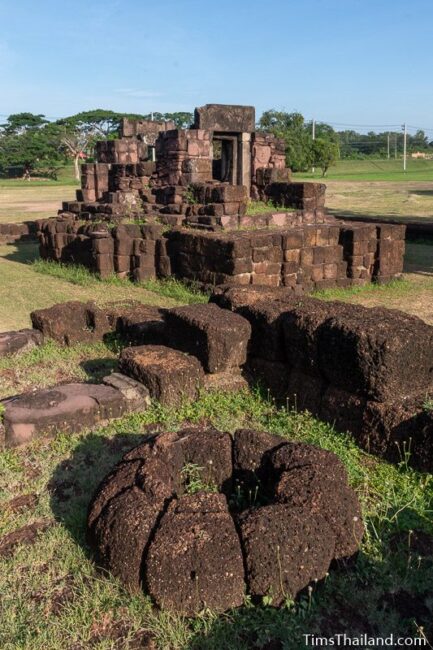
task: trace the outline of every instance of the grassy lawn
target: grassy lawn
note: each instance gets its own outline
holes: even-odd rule
[[[327,181],[326,205],[329,212],[336,215],[355,217],[366,216],[381,220],[402,218],[406,221],[433,221],[433,183],[408,182],[404,183],[387,182]]]
[[[23,186],[23,182],[14,182],[15,184],[11,185],[12,181],[6,186],[0,180],[0,223],[16,223],[26,221],[32,221],[39,218],[45,218],[56,215],[61,206],[62,201],[71,200],[75,200],[75,189],[73,185],[44,184],[35,181]]]
[[[39,534],[33,544],[18,548],[14,554],[0,559],[0,588],[2,595],[1,650],[23,649],[32,650],[138,648],[147,632],[151,634],[158,649],[248,650],[281,646],[265,644],[278,641],[288,650],[305,648],[303,635],[312,633],[330,635],[344,631],[354,636],[363,633],[408,636],[428,634],[432,615],[433,558],[426,555],[420,540],[432,540],[433,477],[414,472],[403,462],[395,468],[360,451],[351,440],[308,415],[277,407],[258,392],[204,395],[192,404],[186,404],[175,412],[155,405],[145,412],[129,416],[96,431],[73,435],[59,435],[54,439],[36,441],[24,449],[0,452],[0,495],[1,503],[0,536],[22,527],[43,522],[48,528]],[[86,509],[94,488],[124,452],[142,440],[144,431],[176,429],[186,422],[211,424],[223,430],[232,431],[239,427],[252,427],[277,433],[286,438],[306,441],[334,451],[343,461],[362,503],[366,532],[360,553],[354,562],[331,569],[329,576],[294,603],[290,602],[280,610],[246,600],[244,607],[218,617],[208,610],[190,620],[154,610],[146,595],[129,595],[116,580],[97,571],[85,542]],[[11,499],[24,493],[33,495],[30,505],[17,511],[7,505]]]
[[[403,170],[403,159],[389,159],[340,160],[329,169],[325,180],[374,181],[414,182],[433,181],[433,160],[413,160],[409,158],[407,162],[407,169],[405,173]],[[295,179],[318,180],[322,178],[321,170],[317,169],[314,173],[300,173],[294,174]]]
[[[72,167],[67,167],[60,170],[57,181],[47,179],[45,180],[34,179],[27,181],[20,179],[0,179],[0,223],[15,223],[57,215],[57,210],[61,207],[62,201],[75,200],[75,189],[79,186],[74,178]]]
[[[150,282],[140,285],[114,278],[107,281],[101,281],[84,269],[63,266],[53,263],[45,263],[38,260],[38,244],[29,243],[17,245],[0,245],[0,332],[30,326],[29,312],[35,309],[47,307],[58,302],[70,300],[94,300],[99,304],[119,300],[136,300],[146,304],[154,304],[158,306],[171,306],[196,300],[208,300],[202,295],[186,289],[182,284],[174,282]]]
[[[375,217],[380,220],[389,218],[396,219],[403,217],[407,220],[433,219],[433,161],[417,160],[408,160],[408,172],[402,173],[402,161],[388,160],[349,160],[337,162],[330,170],[326,178],[322,178],[318,170],[315,174],[294,174],[294,180],[311,180],[323,182],[327,184],[326,203],[328,211],[334,214],[356,217],[361,216]]]
[[[0,393],[1,399],[7,397],[31,390],[53,386],[60,383],[75,381],[86,382],[100,382],[102,378],[116,369],[119,349],[114,339],[113,343],[79,344],[69,347],[63,347],[52,341],[45,342],[42,346],[34,348],[15,357],[8,357],[0,358]]]
[[[332,289],[315,293],[317,297],[327,300],[340,300],[370,307],[382,306],[392,309],[398,309],[419,317],[433,325],[433,243],[425,243],[407,242],[405,260],[404,279],[395,281],[387,285],[370,284],[364,287],[357,287],[350,289]]]

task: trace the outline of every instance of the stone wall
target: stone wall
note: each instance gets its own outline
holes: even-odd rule
[[[160,134],[156,142],[156,165],[157,183],[161,185],[179,185],[185,187],[192,183],[204,183],[212,181],[211,133],[202,129],[186,130],[177,129]]]
[[[35,222],[29,221],[28,222],[18,223],[0,223],[0,243],[6,243],[18,241],[26,241],[36,239],[37,235],[37,227]]]
[[[291,287],[296,292],[336,287],[358,286],[377,280],[384,282],[401,275],[404,249],[404,226],[326,223],[292,225],[289,229],[273,228],[227,232],[202,232],[191,229],[176,228],[170,231],[160,224],[123,224],[113,228],[100,223],[80,224],[70,216],[39,222],[40,253],[42,258],[58,261],[80,263],[104,277],[115,274],[137,280],[173,276],[211,286],[227,283]],[[296,217],[291,213],[279,215],[288,221],[294,218],[302,219],[302,211]]]
[[[268,196],[264,188],[275,182],[282,182],[287,183],[290,179],[290,170],[286,168],[285,155],[285,145],[284,140],[277,138],[271,134],[255,132],[252,137],[251,160],[251,195],[253,199],[267,200],[272,197]]]
[[[120,125],[120,138],[136,138],[149,145],[154,147],[159,133],[174,129],[176,128],[175,122],[169,121],[136,120],[128,118],[122,118]]]
[[[253,133],[255,130],[255,110],[254,106],[211,104],[206,105],[195,109],[194,116],[194,129],[203,129],[214,132],[237,133]]]
[[[433,394],[431,371],[433,360],[433,328],[418,318],[395,310],[372,308],[338,302],[326,302],[306,297],[300,299],[281,289],[238,287],[218,289],[210,299],[223,308],[230,309],[248,320],[253,331],[249,343],[248,367],[252,376],[270,390],[272,395],[298,410],[307,409],[314,415],[336,427],[340,432],[350,432],[359,444],[368,451],[396,462],[406,460],[420,469],[431,471],[433,467],[433,421],[431,412],[423,406]]]
[[[216,178],[247,188],[247,196],[264,199],[266,186],[277,181],[285,182],[289,181],[289,170],[285,168],[285,152],[284,142],[270,134],[255,133],[255,112],[253,107],[210,104],[196,109],[193,129],[176,129],[173,122],[123,119],[120,128],[120,139],[99,141],[95,147],[95,163],[84,164],[82,168],[81,189],[77,191],[76,201],[64,203],[63,211],[77,213],[84,219],[86,212],[111,213],[103,208],[114,203],[124,207],[124,213],[128,213],[132,206],[135,212],[145,214],[158,209],[152,194],[152,188],[165,187],[188,188],[192,183],[220,183]],[[230,140],[232,149],[231,169],[227,176],[215,178],[213,167],[213,137]],[[85,204],[77,211],[77,203]]]

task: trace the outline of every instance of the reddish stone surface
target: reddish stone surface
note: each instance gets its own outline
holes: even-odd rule
[[[143,383],[149,391],[151,397],[166,405],[178,405],[185,399],[193,399],[198,396],[198,391],[203,379],[203,370],[198,360],[179,351],[164,346],[145,345],[135,347],[125,348],[121,353],[119,360],[119,368],[125,374]]]
[[[21,352],[42,344],[43,342],[43,335],[39,330],[33,329],[24,329],[18,331],[4,332],[0,333],[0,357],[7,356]]]
[[[247,348],[250,336],[251,328],[247,320],[236,314],[220,308],[213,303],[201,305],[192,305],[171,309],[166,312],[167,336],[172,346],[198,358],[207,372],[213,373],[224,372],[230,369],[235,371],[247,361]]]
[[[89,508],[88,521],[89,540],[95,551],[98,562],[117,576],[132,590],[142,587],[160,607],[189,616],[207,607],[222,612],[243,603],[245,591],[256,596],[272,596],[274,606],[294,596],[311,582],[325,577],[332,558],[347,557],[357,551],[363,530],[356,495],[347,484],[347,474],[335,454],[307,445],[290,443],[278,436],[250,430],[238,430],[232,443],[231,435],[211,429],[192,428],[173,433],[158,434],[129,452],[101,484]],[[192,484],[186,469],[195,471]]]

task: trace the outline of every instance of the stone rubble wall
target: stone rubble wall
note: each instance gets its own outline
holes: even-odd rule
[[[127,118],[122,118],[120,125],[120,139],[127,138],[135,138],[140,140],[146,144],[151,146],[155,146],[156,141],[160,132],[164,132],[168,130],[172,130],[176,128],[175,122],[169,121],[138,120]]]
[[[39,222],[40,255],[44,259],[81,264],[104,277],[116,274],[120,277],[130,277],[138,281],[156,277],[162,278],[172,276],[210,286],[221,284],[261,285],[290,287],[296,293],[335,287],[362,286],[372,281],[387,282],[402,274],[404,247],[404,226],[328,223],[299,224],[305,213],[272,214],[279,224],[288,227],[226,232],[203,232],[185,228],[175,228],[168,232],[163,224],[121,224],[111,229],[100,223],[79,224],[73,217],[62,217]],[[313,213],[313,218],[324,219],[323,213]]]
[[[263,200],[267,199],[265,188],[270,184],[274,182],[283,182],[287,183],[290,179],[290,170],[286,168],[285,153],[285,145],[284,140],[277,138],[271,134],[256,132],[252,135],[251,168],[251,183],[252,181],[251,194],[252,198],[256,200]]]
[[[35,222],[29,221],[28,222],[18,223],[0,223],[0,243],[8,243],[16,241],[26,241],[38,238],[37,237],[37,227]]]
[[[422,470],[431,472],[433,468],[433,417],[431,411],[425,408],[425,403],[433,394],[433,383],[430,370],[433,364],[433,327],[416,317],[398,311],[336,302],[326,302],[307,297],[297,298],[285,290],[260,287],[227,287],[216,289],[211,301],[246,318],[251,326],[247,366],[252,377],[270,391],[272,395],[299,411],[307,410],[315,416],[331,424],[339,431],[351,433],[358,444],[369,452],[386,458],[393,462],[405,461]]]
[[[185,187],[192,183],[208,182],[212,181],[212,149],[211,132],[200,129],[183,130],[179,129],[161,133],[156,142],[156,167],[157,183],[161,185],[179,185]]]

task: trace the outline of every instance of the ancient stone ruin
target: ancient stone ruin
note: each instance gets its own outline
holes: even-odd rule
[[[114,274],[139,281],[172,276],[210,286],[225,284],[284,286],[297,293],[326,288],[363,285],[372,281],[385,282],[401,275],[403,262],[405,227],[396,225],[341,222],[325,212],[325,185],[318,183],[290,182],[290,172],[285,166],[285,143],[276,137],[255,130],[255,112],[253,107],[210,104],[196,109],[194,123],[190,129],[176,129],[172,123],[123,120],[120,139],[96,143],[96,163],[82,165],[81,189],[77,191],[77,201],[64,203],[58,217],[37,222],[41,257],[57,261],[79,263],[104,277]],[[270,208],[257,214],[248,213],[250,199],[266,202]]]
[[[371,308],[295,295],[288,287],[223,287],[216,288],[208,303],[165,309],[134,303],[112,303],[99,307],[93,303],[71,302],[32,312],[33,329],[3,334],[0,340],[0,354],[13,353],[51,338],[66,346],[82,341],[97,342],[115,333],[125,342],[118,359],[118,372],[107,376],[102,385],[70,384],[16,396],[2,401],[4,409],[0,433],[8,447],[22,444],[39,435],[90,427],[130,411],[146,409],[151,399],[176,407],[185,401],[196,399],[201,391],[220,390],[233,391],[260,384],[274,397],[290,408],[308,411],[343,432],[350,432],[358,443],[368,451],[396,462],[403,460],[424,471],[433,471],[433,412],[424,405],[433,399],[433,328],[417,318],[395,310]]]
[[[293,598],[306,586],[325,577],[333,559],[349,558],[357,551],[364,531],[359,504],[356,495],[348,485],[346,469],[333,453],[309,445],[288,442],[279,436],[248,430],[237,430],[233,436],[213,429],[186,429],[179,432],[160,434],[128,452],[101,484],[90,505],[88,515],[88,537],[100,564],[118,578],[132,591],[143,588],[159,607],[190,616],[208,607],[217,612],[242,605],[246,593],[256,598],[268,597],[276,607]]]

